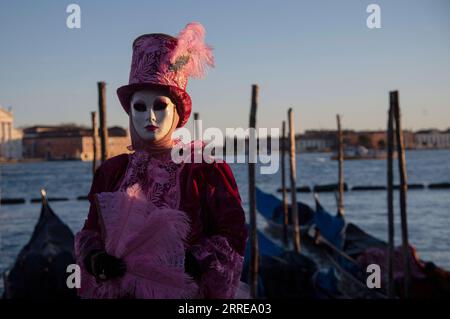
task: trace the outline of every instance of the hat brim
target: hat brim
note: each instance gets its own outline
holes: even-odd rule
[[[117,94],[120,102],[125,111],[129,114],[131,97],[136,92],[141,90],[150,89],[155,89],[164,92],[170,96],[174,101],[173,101],[176,106],[179,117],[179,121],[177,127],[181,127],[185,125],[189,118],[191,113],[192,107],[192,103],[191,99],[189,95],[186,91],[174,86],[160,84],[150,83],[134,83],[136,84],[131,84],[120,87],[117,90]]]

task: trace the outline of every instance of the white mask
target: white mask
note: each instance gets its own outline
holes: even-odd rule
[[[130,105],[132,122],[138,136],[145,141],[157,141],[164,137],[168,133],[171,128],[173,120],[175,106],[169,97],[157,91],[151,90],[141,90],[143,91],[138,91],[133,94]]]

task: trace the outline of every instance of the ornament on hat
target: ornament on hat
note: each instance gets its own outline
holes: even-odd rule
[[[187,76],[197,78],[202,78],[206,73],[207,66],[214,67],[214,58],[212,52],[212,48],[204,42],[205,34],[205,28],[199,23],[194,22],[188,24],[179,34],[177,38],[177,45],[170,57],[170,70],[177,72],[178,71],[183,70]]]

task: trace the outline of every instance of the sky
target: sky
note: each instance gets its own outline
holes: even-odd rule
[[[205,1],[201,0],[159,1],[95,1],[73,0],[8,1],[0,0],[0,105],[13,110],[16,127],[70,123],[90,125],[90,112],[98,109],[97,81],[107,82],[107,119],[109,125],[128,126],[128,117],[118,102],[115,89],[128,83],[132,41],[141,34],[155,32],[176,35],[191,21],[201,22],[206,30],[206,42],[214,48],[216,67],[210,71],[205,79],[189,81],[188,91],[193,99],[193,112],[199,112],[205,128],[247,127],[249,119],[251,84],[258,84],[260,89],[257,120],[257,127],[280,127],[290,107],[294,110],[296,132],[310,129],[336,129],[336,114],[341,114],[344,129],[377,130],[386,128],[389,90],[399,90],[404,129],[443,128],[450,128],[450,0],[345,1],[264,1]],[[366,7],[373,2],[381,7],[381,29],[368,29]],[[81,7],[81,29],[68,29],[66,8],[73,2]],[[186,127],[193,127],[190,120]]]

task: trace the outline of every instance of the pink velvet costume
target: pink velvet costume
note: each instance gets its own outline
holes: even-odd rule
[[[150,149],[136,149],[134,142],[135,153],[124,154],[108,159],[96,171],[89,194],[90,207],[87,219],[82,229],[75,237],[75,254],[82,274],[79,296],[83,298],[226,298],[247,297],[239,287],[247,236],[244,213],[235,179],[228,164],[216,162],[173,161],[170,152],[154,152]],[[165,88],[174,100],[180,117],[177,127],[184,126],[191,112],[191,100],[185,90],[188,76],[199,74],[202,60],[212,60],[210,49],[203,44],[204,30],[200,24],[189,24],[178,39],[159,34],[143,35],[135,41],[129,85],[119,88],[118,95],[124,109],[129,113],[129,100],[134,91],[148,87]],[[84,258],[96,249],[106,250],[108,254],[121,258],[127,264],[127,271],[123,277],[99,282],[84,267]],[[186,250],[195,258],[201,273],[199,277],[194,279],[184,272],[184,259]],[[186,154],[194,152],[194,142],[186,148]],[[135,132],[130,130],[133,139]]]
[[[79,293],[81,297],[95,297],[95,279],[84,270],[83,259],[91,250],[104,248],[104,241],[94,196],[103,192],[115,192],[131,186],[136,182],[148,189],[147,197],[155,206],[182,210],[190,219],[190,228],[186,248],[191,251],[202,269],[202,274],[198,284],[198,294],[192,297],[207,298],[234,298],[239,285],[247,236],[245,217],[236,183],[230,167],[225,163],[185,163],[175,164],[168,156],[157,158],[152,157],[143,151],[139,151],[132,154],[123,154],[107,160],[97,171],[88,197],[91,203],[88,217],[82,230],[76,236],[76,250],[77,262],[82,271],[82,283]]]

